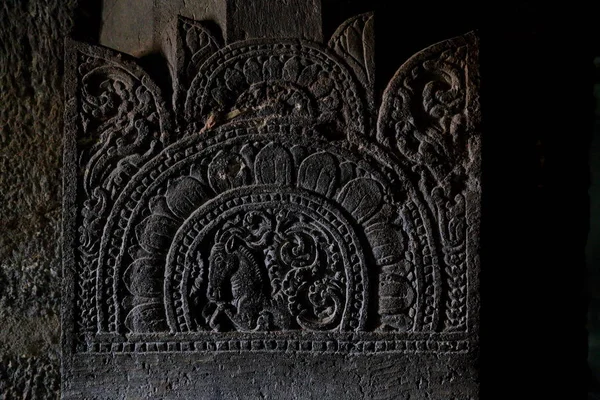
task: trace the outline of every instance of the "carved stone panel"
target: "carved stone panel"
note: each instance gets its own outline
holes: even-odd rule
[[[258,398],[263,391],[273,398],[378,398],[475,399],[477,395],[478,304],[480,165],[477,40],[473,33],[438,43],[414,55],[397,71],[380,100],[374,98],[373,14],[364,14],[343,23],[326,45],[302,39],[251,39],[224,44],[200,22],[179,18],[173,99],[166,99],[136,60],[108,49],[75,42],[67,44],[64,252],[66,281],[63,320],[64,398]]]

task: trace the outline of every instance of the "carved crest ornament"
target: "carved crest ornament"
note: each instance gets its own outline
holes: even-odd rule
[[[172,89],[160,88],[132,57],[104,48],[72,41],[67,43],[65,190],[65,262],[68,334],[66,346],[72,353],[193,352],[467,352],[476,333],[480,189],[480,150],[477,39],[472,33],[436,44],[410,57],[392,78],[380,99],[374,94],[373,14],[363,14],[343,23],[326,45],[298,39],[255,39],[225,44],[199,22],[179,17]]]

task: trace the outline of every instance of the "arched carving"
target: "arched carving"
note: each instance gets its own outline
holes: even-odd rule
[[[298,121],[296,122],[329,125],[339,132],[361,133],[366,129],[365,110],[365,98],[354,76],[334,53],[315,43],[298,40],[260,40],[256,39],[231,44],[208,59],[199,70],[188,91],[185,108],[185,120],[195,128],[190,132],[196,132],[203,127],[210,128],[216,120],[220,123],[248,119]]]
[[[221,47],[221,42],[202,24],[182,18],[178,19],[178,51],[173,108],[179,124],[177,129],[156,85],[133,60],[106,49],[70,42],[69,47],[68,120],[77,122],[69,128],[68,145],[78,150],[78,161],[67,165],[73,177],[67,192],[71,202],[78,202],[76,224],[79,233],[75,265],[77,332],[80,348],[94,349],[108,339],[112,345],[143,342],[148,337],[208,349],[217,337],[264,348],[274,336],[307,346],[321,346],[331,341],[341,350],[347,334],[376,345],[373,351],[406,351],[414,337],[426,348],[464,351],[469,325],[469,300],[477,243],[480,149],[477,62],[477,39],[471,34],[439,43],[415,55],[400,68],[384,93],[378,116],[373,95],[373,15],[365,14],[343,23],[326,46],[302,40],[248,40]]]
[[[223,39],[209,28],[205,23],[179,16],[176,22],[176,40],[177,44],[175,57],[174,102],[178,109],[183,109],[187,92],[197,72],[206,60],[223,46]],[[182,123],[180,114],[177,121],[180,126]]]
[[[329,144],[312,131],[288,126],[272,126],[268,128],[225,127],[205,137],[191,137],[168,149],[133,178],[112,211],[104,232],[101,263],[115,266],[113,276],[123,275],[134,307],[124,309],[126,316],[115,314],[116,321],[124,320],[131,332],[164,331],[166,326],[155,321],[169,321],[170,331],[220,330],[205,313],[215,318],[217,296],[209,293],[211,268],[225,263],[215,261],[215,249],[219,249],[220,259],[228,259],[230,269],[245,267],[260,272],[265,316],[260,326],[268,330],[305,329],[318,323],[284,321],[297,316],[284,314],[298,295],[286,286],[301,272],[308,285],[308,276],[314,276],[313,288],[302,295],[316,297],[333,290],[331,300],[340,311],[331,315],[334,330],[379,329],[422,330],[435,325],[436,315],[417,312],[429,297],[439,304],[439,272],[434,272],[433,280],[419,272],[428,255],[435,252],[427,237],[404,229],[412,223],[420,233],[430,229],[424,207],[407,200],[414,190],[405,176],[378,165],[377,158],[367,152],[360,156],[353,150]],[[382,313],[366,320],[370,281],[380,282],[386,291],[385,299],[377,307]],[[247,226],[246,216],[253,213],[268,221],[257,236]],[[258,318],[250,322],[229,321],[228,329],[258,327]],[[109,288],[105,288],[106,301],[116,305],[124,301]],[[233,270],[223,279],[239,289],[244,286]],[[299,248],[313,249],[296,261],[283,253],[297,254]],[[302,257],[313,260],[309,267],[294,269],[289,265],[302,264]],[[225,289],[230,308],[235,297],[230,287]],[[163,292],[157,283],[167,276]],[[280,322],[267,322],[277,313]],[[164,299],[167,312],[157,306]],[[196,303],[194,313],[188,303],[192,300]],[[118,238],[113,238],[115,230],[121,232]],[[338,320],[343,313],[349,321]]]
[[[361,83],[365,91],[370,113],[374,116],[376,112],[375,107],[374,89],[375,79],[375,27],[374,29],[375,17],[373,12],[362,14],[349,19],[338,28],[329,41],[328,45],[336,54],[340,55],[351,68]]]
[[[78,142],[78,163],[75,167],[82,177],[80,184],[83,206],[81,210],[78,249],[81,278],[77,298],[78,308],[88,316],[81,324],[83,332],[95,332],[98,328],[96,324],[108,310],[94,298],[98,279],[103,279],[103,270],[98,262],[100,240],[96,233],[104,224],[111,207],[130,178],[146,163],[171,142],[173,131],[172,117],[159,89],[142,69],[129,57],[108,49],[95,47],[72,41],[67,43],[72,50],[69,60],[73,80],[67,84],[68,95],[74,102],[69,110],[74,113],[70,115],[74,137],[68,138]]]
[[[412,169],[417,173],[421,190],[439,227],[440,243],[445,265],[444,269],[446,276],[445,327],[450,330],[464,330],[467,322],[467,245],[468,237],[466,196],[472,196],[469,201],[477,201],[480,188],[479,178],[481,146],[477,123],[479,119],[477,39],[473,33],[438,43],[414,55],[399,69],[384,92],[377,128],[377,140],[391,150],[400,159],[407,160]]]

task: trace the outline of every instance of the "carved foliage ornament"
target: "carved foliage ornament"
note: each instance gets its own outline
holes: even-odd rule
[[[470,322],[476,306],[474,286],[477,263],[480,138],[478,128],[477,41],[473,34],[444,41],[417,53],[400,68],[387,87],[377,112],[374,99],[373,14],[362,15],[345,22],[326,45],[299,40],[250,40],[223,45],[200,23],[181,18],[178,25],[178,52],[172,111],[163,99],[160,89],[133,59],[110,50],[75,42],[68,43],[66,190],[66,249],[76,351],[98,351],[106,340],[126,352],[128,343],[146,343],[146,335],[163,342],[193,343],[197,350],[222,337],[238,350],[240,341],[289,341],[272,349],[289,350],[289,342],[334,343],[338,351],[349,332],[379,344],[373,350],[404,350],[408,340],[423,340],[431,348],[461,351],[473,328]]]

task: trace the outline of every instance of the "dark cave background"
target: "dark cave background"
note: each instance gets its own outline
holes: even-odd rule
[[[341,22],[355,14],[375,10],[377,14],[377,91],[381,91],[402,62],[413,53],[437,41],[477,29],[481,37],[481,61],[484,146],[481,297],[481,398],[564,399],[586,398],[588,392],[600,390],[592,378],[600,379],[600,30],[591,6],[522,1],[495,4],[345,0],[323,0],[323,32],[326,39]],[[166,20],[180,13],[191,18],[224,19],[224,1],[212,0],[189,2],[171,0],[156,4],[153,0],[125,1],[107,0],[2,0],[0,8],[0,399],[56,399],[60,388],[60,309],[61,259],[60,248],[62,129],[62,83],[63,39],[68,36],[112,47],[139,56],[156,53],[160,47],[159,33]]]

